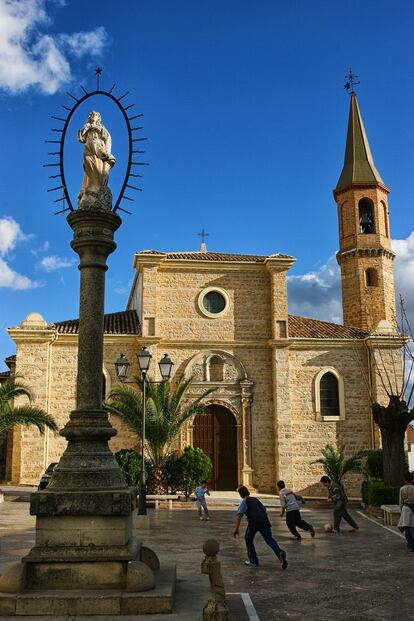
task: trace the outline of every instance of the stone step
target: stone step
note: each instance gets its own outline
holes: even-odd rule
[[[153,590],[136,593],[114,590],[70,590],[26,591],[16,594],[0,593],[0,616],[33,617],[55,618],[67,615],[71,618],[79,616],[102,615],[116,615],[120,616],[129,615],[164,614],[172,612],[174,600],[176,576],[176,565],[165,567],[155,572],[156,586]]]

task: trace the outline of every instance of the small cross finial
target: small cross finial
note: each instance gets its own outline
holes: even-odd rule
[[[350,68],[349,72],[345,77],[347,81],[344,86],[344,89],[348,91],[350,95],[351,94],[355,94],[355,90],[354,89],[355,86],[360,84],[359,80],[357,82],[358,76],[352,72],[352,68]]]
[[[206,232],[205,233],[204,227],[201,232],[196,234],[199,236],[201,236],[202,240],[202,244],[203,243],[205,242],[205,238],[210,235]]]
[[[200,248],[200,252],[205,253],[207,252],[207,248],[205,242],[205,238],[209,235],[203,228],[201,232],[196,234],[202,238],[202,240]]]
[[[97,90],[100,90],[100,77],[102,73],[102,68],[98,67],[95,70],[95,72],[97,80]]]

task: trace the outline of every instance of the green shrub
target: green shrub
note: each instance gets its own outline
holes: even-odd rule
[[[169,471],[170,475],[169,477],[170,485],[173,489],[182,491],[187,498],[192,493],[197,485],[203,480],[208,480],[212,472],[212,464],[210,458],[199,448],[194,448],[190,446],[186,446],[183,451],[182,455],[171,461]]]
[[[361,488],[363,501],[368,505],[380,506],[383,504],[399,504],[399,487],[390,486],[386,486],[383,481],[373,480],[368,481],[364,481]]]
[[[114,456],[121,470],[123,476],[128,486],[133,487],[139,485],[141,468],[141,456],[137,454],[134,449],[120,449]],[[150,475],[151,465],[146,461],[146,481]]]
[[[381,449],[377,450],[371,450],[366,453],[367,457],[365,467],[366,473],[368,478],[378,480],[383,480],[383,453]]]

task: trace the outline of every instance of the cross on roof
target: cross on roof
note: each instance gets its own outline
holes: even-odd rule
[[[201,232],[197,233],[198,236],[201,236],[202,240],[202,244],[203,243],[205,242],[205,238],[210,235],[206,232],[205,233],[204,227]]]

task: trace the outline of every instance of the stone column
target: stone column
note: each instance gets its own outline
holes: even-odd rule
[[[61,433],[69,442],[47,489],[31,494],[30,513],[36,516],[36,544],[23,560],[24,568],[22,582],[23,588],[40,590],[73,589],[114,589],[132,591],[148,590],[154,587],[154,577],[150,568],[140,561],[141,546],[132,535],[132,511],[135,506],[135,490],[127,487],[107,442],[116,434],[102,408],[102,388],[104,297],[106,263],[108,255],[115,250],[114,234],[121,223],[119,216],[108,210],[79,208],[68,216],[68,221],[74,232],[72,247],[80,256],[79,268],[81,272],[77,386],[77,406]]]
[[[253,440],[252,425],[251,406],[253,398],[251,391],[254,382],[241,381],[242,393],[241,401],[242,403],[243,439],[242,443],[243,451],[243,463],[242,468],[243,484],[250,488],[250,489],[254,487],[253,480],[254,475],[253,464]]]

